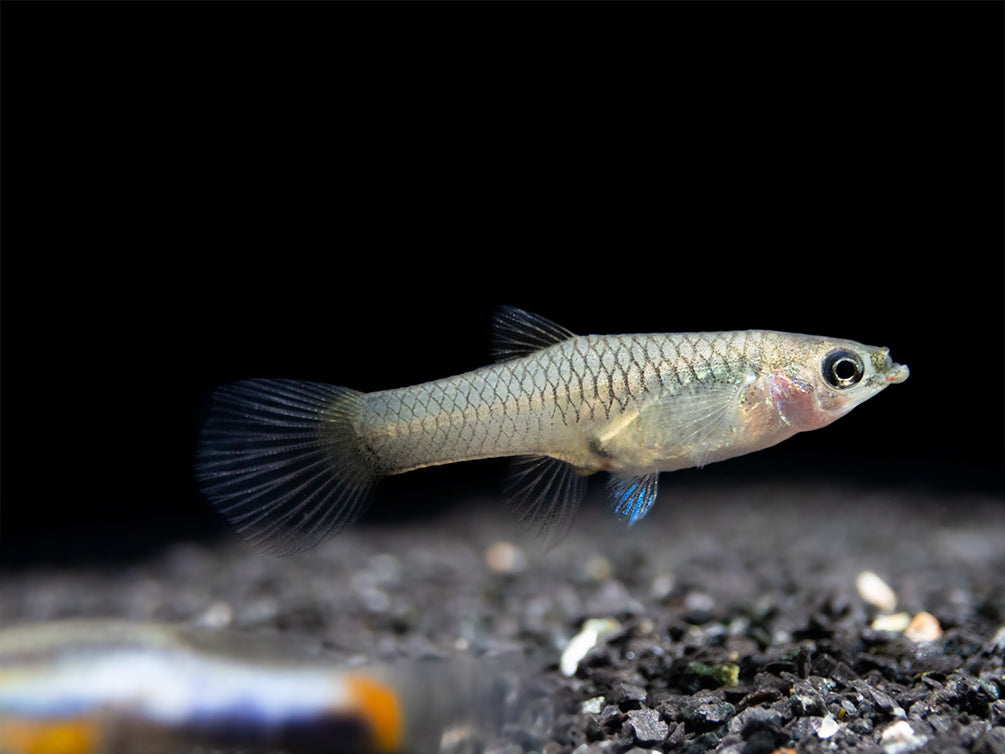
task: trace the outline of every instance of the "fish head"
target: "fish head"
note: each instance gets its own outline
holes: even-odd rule
[[[771,380],[771,396],[780,416],[797,431],[816,429],[827,425],[849,412],[890,385],[905,381],[910,373],[907,366],[893,362],[887,348],[863,345],[854,341],[805,336],[804,340],[796,348],[785,368],[776,371]]]

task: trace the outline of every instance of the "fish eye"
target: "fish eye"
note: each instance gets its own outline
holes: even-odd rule
[[[822,365],[822,375],[828,384],[835,388],[844,389],[852,386],[860,382],[864,374],[864,366],[861,357],[854,352],[842,349],[838,349],[829,353],[824,359]]]

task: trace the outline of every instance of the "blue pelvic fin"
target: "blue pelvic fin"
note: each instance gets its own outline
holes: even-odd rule
[[[496,361],[505,361],[522,357],[564,341],[575,336],[571,331],[541,316],[513,307],[505,306],[499,308],[494,315],[492,325],[492,352]]]
[[[658,472],[627,478],[612,478],[609,487],[614,500],[614,512],[620,519],[627,519],[629,527],[646,515],[656,500],[658,488]]]
[[[513,469],[506,486],[506,492],[508,505],[523,525],[534,531],[536,537],[545,549],[559,542],[567,533],[573,519],[585,495],[587,483],[586,477],[573,466],[565,462],[543,456],[521,456],[513,459]]]

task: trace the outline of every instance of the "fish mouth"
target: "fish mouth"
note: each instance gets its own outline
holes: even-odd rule
[[[885,378],[887,384],[896,384],[904,382],[909,377],[909,370],[908,366],[894,363],[886,373]]]

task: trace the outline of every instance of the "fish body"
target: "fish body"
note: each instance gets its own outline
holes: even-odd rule
[[[519,358],[446,379],[365,395],[357,426],[358,435],[388,475],[433,465],[500,456],[541,455],[564,461],[587,473],[602,470],[624,475],[671,471],[721,460],[770,446],[800,431],[823,427],[848,411],[873,391],[846,395],[819,384],[822,379],[793,368],[818,351],[852,347],[852,343],[768,331],[743,331],[718,333],[579,336]]]
[[[633,523],[643,517],[656,498],[657,474],[718,461],[766,448],[800,432],[824,427],[889,385],[907,379],[907,367],[892,363],[887,350],[844,340],[770,331],[578,336],[547,320],[519,310],[505,308],[497,318],[497,363],[457,376],[399,389],[362,393],[338,387],[290,381],[251,381],[221,388],[201,447],[199,475],[205,493],[256,539],[289,550],[314,543],[359,515],[367,487],[377,478],[434,465],[501,456],[523,458],[509,493],[517,514],[549,533],[562,533],[583,495],[583,477],[598,471],[611,472],[616,512]]]
[[[393,754],[398,751],[435,751],[443,727],[472,715],[482,717],[492,698],[480,682],[484,669],[461,663],[444,662],[347,670],[320,658],[299,656],[284,645],[231,631],[111,620],[73,620],[10,627],[0,630],[0,752],[7,754],[115,754],[176,751],[187,746],[206,746],[308,754]]]

